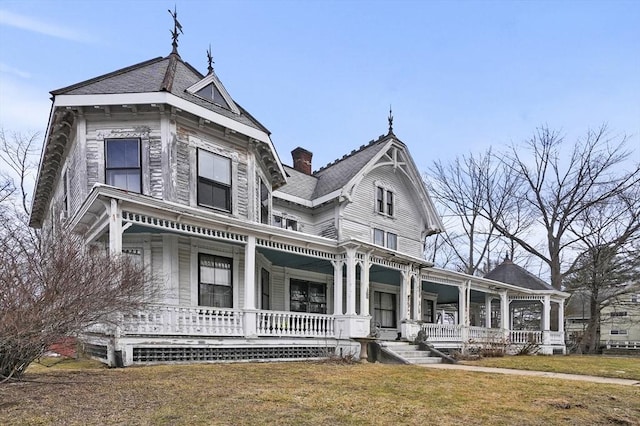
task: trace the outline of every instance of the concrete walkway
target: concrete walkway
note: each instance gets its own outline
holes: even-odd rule
[[[470,371],[483,373],[498,374],[544,377],[588,382],[632,386],[636,386],[640,387],[640,381],[636,380],[583,375],[549,372],[511,369],[465,365],[461,364],[425,364],[419,366],[427,368]]]

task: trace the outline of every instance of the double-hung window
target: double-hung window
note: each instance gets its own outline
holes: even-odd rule
[[[231,308],[233,304],[232,291],[232,259],[223,257],[200,253],[199,256],[199,305],[204,306],[211,306],[225,308]]]
[[[231,211],[231,159],[200,149],[198,151],[198,183],[197,192],[198,204],[204,206],[226,211]]]
[[[396,294],[390,293],[375,291],[374,294],[374,318],[375,322],[379,323],[381,328],[396,328]]]
[[[134,138],[128,138],[124,139],[105,139],[106,163],[106,183],[110,185],[130,191],[140,193],[141,191],[141,164],[140,139]]]
[[[397,250],[397,235],[393,233],[388,232],[387,235],[387,242],[386,247],[393,250]]]
[[[374,244],[381,246],[385,246],[384,245],[385,234],[383,230],[378,229],[374,229]]]
[[[266,310],[270,309],[270,275],[269,271],[264,268],[261,268],[261,308]]]
[[[376,211],[381,214],[390,216],[394,216],[394,203],[395,201],[393,192],[382,187],[379,185],[376,189]]]

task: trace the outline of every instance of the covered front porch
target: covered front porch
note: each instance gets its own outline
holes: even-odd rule
[[[535,340],[545,347],[560,339],[551,334],[547,313],[535,331],[512,330],[510,304],[519,298],[532,298],[542,303],[546,313],[552,300],[552,294],[537,294],[506,284],[435,268],[425,261],[361,241],[352,240],[340,243],[330,239],[264,225],[250,223],[181,206],[174,208],[137,194],[123,194],[119,189],[104,187],[96,190],[82,214],[90,218],[85,223],[80,215],[76,225],[88,223],[84,232],[90,244],[101,244],[112,253],[134,256],[156,273],[156,280],[165,290],[164,296],[140,311],[123,314],[112,322],[118,326],[104,324],[87,330],[87,351],[113,365],[143,362],[319,358],[331,353],[356,353],[359,347],[355,339],[373,337],[384,340],[414,340],[421,328],[436,347],[461,348],[471,343],[500,339],[509,344]]]

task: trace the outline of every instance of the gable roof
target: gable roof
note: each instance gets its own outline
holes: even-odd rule
[[[503,262],[483,277],[492,280],[510,284],[523,288],[534,290],[554,290],[553,287],[529,272],[525,269],[514,263],[509,259],[507,257]]]
[[[288,178],[286,184],[273,193],[275,197],[294,202],[310,207],[318,206],[340,196],[350,197],[354,188],[357,187],[362,178],[377,165],[389,165],[400,166],[415,190],[419,205],[423,207],[422,212],[428,219],[428,226],[429,232],[441,232],[445,228],[439,216],[416,167],[406,146],[390,131],[387,135],[383,135],[356,150],[308,175],[286,166]],[[389,153],[391,148],[395,152],[402,152],[397,156],[403,159],[383,157]]]
[[[372,140],[369,144],[361,146],[358,150],[354,150],[350,153],[321,168],[313,174],[319,180],[312,198],[318,198],[344,187],[357,174],[384,148],[390,139],[390,135],[382,136],[377,140]]]
[[[166,57],[159,57],[111,72],[76,84],[52,91],[51,95],[85,95],[168,92],[180,98],[234,120],[269,134],[269,130],[233,100],[234,106],[237,106],[238,113],[191,93],[187,89],[195,85],[206,78],[214,79],[217,85],[227,94],[221,82],[213,72],[206,77],[199,72],[189,64],[183,61],[178,54],[173,53]]]

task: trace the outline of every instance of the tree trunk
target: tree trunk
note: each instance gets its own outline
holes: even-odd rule
[[[599,306],[595,297],[592,297],[590,303],[590,317],[587,329],[581,343],[583,353],[595,354],[599,352],[599,347],[600,311]]]

